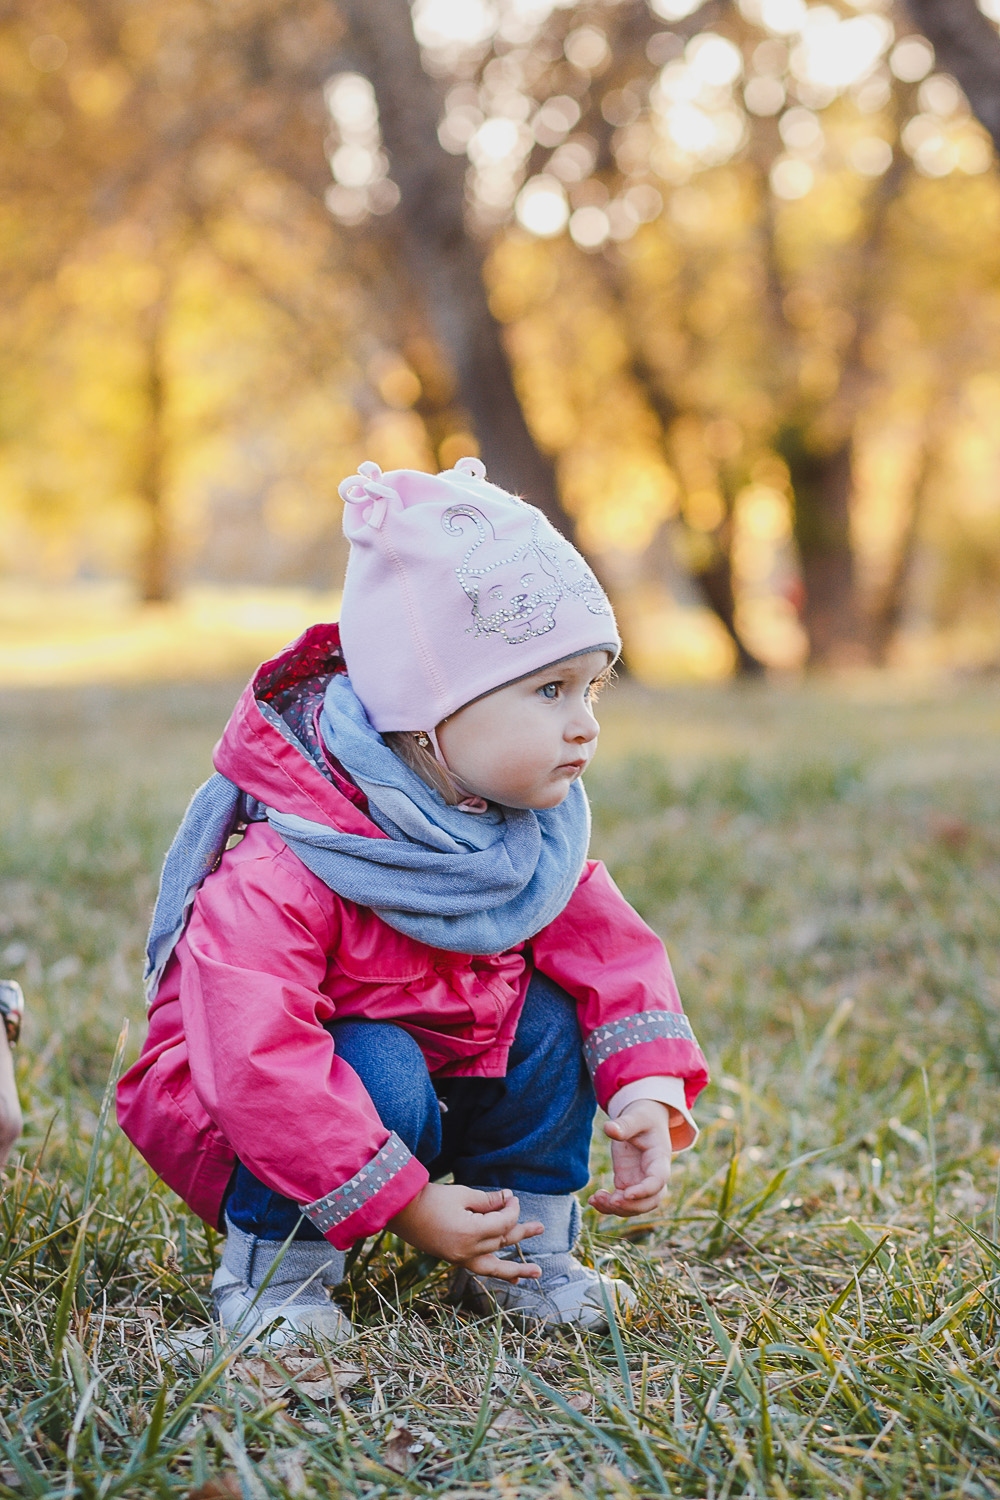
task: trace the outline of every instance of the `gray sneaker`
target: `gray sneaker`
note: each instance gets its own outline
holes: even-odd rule
[[[241,1338],[251,1334],[263,1334],[262,1341],[272,1347],[300,1343],[303,1335],[341,1342],[351,1336],[353,1330],[349,1317],[330,1299],[327,1289],[342,1280],[345,1256],[324,1241],[295,1240],[283,1250],[282,1242],[262,1241],[227,1222],[227,1239],[221,1263],[212,1280],[213,1318],[223,1332]]]
[[[518,1321],[547,1328],[563,1326],[594,1332],[607,1332],[609,1309],[620,1313],[637,1307],[638,1297],[625,1282],[584,1265],[570,1253],[549,1253],[526,1256],[543,1270],[541,1278],[527,1279],[515,1283],[488,1276],[479,1276],[461,1267],[452,1274],[447,1295],[447,1302],[486,1315],[499,1309]]]

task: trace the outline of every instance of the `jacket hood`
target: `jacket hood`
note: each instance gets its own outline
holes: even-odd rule
[[[311,627],[273,658],[261,665],[241,696],[212,756],[215,768],[243,790],[273,809],[327,824],[347,833],[378,838],[387,836],[365,815],[363,797],[355,790],[356,801],[331,777],[324,775],[298,739],[286,716],[297,703],[319,703],[331,674],[345,671],[338,624],[323,623]]]

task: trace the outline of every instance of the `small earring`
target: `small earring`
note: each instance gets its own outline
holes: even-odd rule
[[[427,749],[430,745],[430,739],[426,732],[421,731],[413,734],[413,738],[420,749]]]

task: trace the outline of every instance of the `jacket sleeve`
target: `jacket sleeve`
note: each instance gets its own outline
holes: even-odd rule
[[[574,894],[560,915],[531,940],[534,967],[565,989],[577,1002],[585,1055],[601,1107],[606,1109],[613,1096],[625,1086],[651,1076],[681,1077],[689,1109],[708,1081],[707,1065],[682,1006],[662,941],[628,904],[601,862],[588,861]]]
[[[336,902],[318,899],[310,876],[290,854],[269,853],[259,858],[226,860],[199,890],[185,936],[177,948],[181,972],[180,1000],[194,1089],[241,1162],[273,1190],[294,1200],[333,1245],[341,1249],[381,1229],[428,1182],[428,1172],[381,1120],[357,1073],[336,1055],[332,1036],[322,1027],[334,1009],[319,989],[338,939]],[[276,880],[276,861],[287,862]]]

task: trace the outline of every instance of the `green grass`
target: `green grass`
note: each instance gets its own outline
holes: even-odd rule
[[[27,1123],[0,1199],[0,1496],[420,1495],[527,1496],[1000,1496],[1000,1248],[997,1244],[1000,888],[1000,691],[989,683],[919,689],[873,679],[850,687],[610,693],[604,706],[605,742],[591,778],[596,847],[642,913],[666,937],[687,1005],[714,1067],[697,1151],[678,1160],[670,1203],[655,1223],[588,1222],[585,1253],[615,1263],[643,1294],[643,1313],[609,1339],[545,1340],[463,1318],[437,1303],[442,1271],[387,1239],[353,1277],[360,1336],[337,1361],[262,1361],[223,1352],[207,1369],[163,1350],[164,1329],[200,1322],[217,1245],[130,1152],[101,1106],[124,1017],[130,1058],[141,1040],[140,951],[160,857],[236,692],[236,684],[7,694],[0,719],[0,973],[22,979],[31,1007],[17,1064]]]

